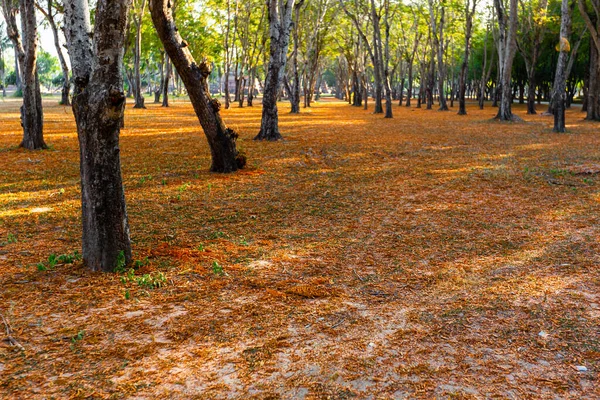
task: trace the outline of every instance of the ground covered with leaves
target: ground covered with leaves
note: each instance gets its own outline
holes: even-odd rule
[[[578,108],[567,112],[568,134],[551,133],[551,117],[525,115],[523,106],[514,107],[525,123],[492,122],[495,108],[480,111],[470,104],[468,116],[394,106],[394,120],[340,102],[324,101],[296,116],[287,114],[288,104],[280,104],[283,141],[272,144],[252,141],[260,126],[260,107],[223,110],[225,121],[240,133],[239,145],[249,159],[247,169],[231,175],[210,174],[208,148],[190,104],[176,101],[169,110],[151,104],[147,110],[128,109],[120,147],[135,263],[118,274],[88,273],[80,260],[80,199],[77,140],[71,110],[45,103],[46,151],[30,152],[15,147],[20,142],[19,101],[0,103],[0,312],[3,316],[0,349],[0,398],[120,398],[345,399],[458,398],[600,398],[600,337],[600,174],[600,125],[584,121]]]

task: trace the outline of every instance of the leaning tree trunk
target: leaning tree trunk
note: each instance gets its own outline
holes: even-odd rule
[[[234,172],[245,165],[245,157],[238,152],[236,145],[237,133],[226,127],[219,113],[220,103],[215,99],[211,98],[207,80],[210,73],[210,68],[204,61],[197,65],[179,33],[172,16],[171,4],[170,0],[151,0],[151,16],[158,35],[165,49],[185,86],[191,102],[208,141],[211,150],[212,162],[210,170],[214,172]]]
[[[279,129],[278,122],[277,97],[282,83],[285,70],[291,27],[294,0],[285,0],[280,8],[278,0],[268,0],[268,11],[270,38],[269,62],[263,96],[263,105],[260,131],[254,139],[274,141],[282,139]]]
[[[82,251],[84,263],[93,271],[111,271],[130,263],[132,256],[128,221],[121,172],[119,141],[120,128],[125,105],[125,96],[123,92],[122,64],[129,2],[98,0],[95,16],[93,43],[90,38],[91,30],[87,0],[65,0],[65,30],[75,83],[73,102],[73,111],[76,119],[80,150],[80,165],[82,200],[82,220],[83,224]]]
[[[23,66],[22,76],[23,80],[23,104],[21,108],[21,121],[23,128],[23,139],[20,146],[31,150],[47,148],[43,138],[43,118],[42,101],[36,61],[37,57],[37,24],[35,10],[35,0],[22,0],[20,3],[21,22],[23,35],[23,49],[21,66]]]
[[[554,120],[554,124],[553,131],[561,133],[565,132],[565,117],[566,95],[566,74],[567,60],[569,48],[569,35],[571,23],[569,4],[569,0],[562,0],[561,7],[561,23],[559,43],[559,55],[556,69],[554,86],[555,90],[553,94],[552,101],[554,104],[553,108]]]

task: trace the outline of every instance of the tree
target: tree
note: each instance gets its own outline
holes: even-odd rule
[[[459,81],[459,108],[458,115],[466,115],[466,103],[465,99],[467,75],[470,49],[470,42],[472,34],[473,20],[478,0],[473,0],[471,5],[470,0],[466,0],[465,7],[465,45],[463,61],[461,67]]]
[[[283,80],[287,58],[287,53],[292,23],[292,14],[295,0],[267,0],[267,10],[269,25],[270,42],[269,49],[269,60],[263,96],[263,105],[260,131],[255,138],[255,140],[265,140],[274,141],[282,139],[279,129],[278,122],[277,97],[279,91]]]
[[[70,99],[69,97],[71,84],[69,74],[69,69],[63,53],[59,38],[59,28],[56,19],[56,15],[57,9],[54,5],[54,0],[47,0],[46,8],[42,7],[42,5],[37,3],[36,4],[37,9],[43,14],[49,25],[52,30],[55,48],[60,64],[63,76],[63,79],[60,104],[68,106],[70,105]]]
[[[445,77],[444,54],[445,50],[444,39],[445,7],[444,0],[441,0],[439,7],[433,0],[429,0],[429,6],[431,29],[433,43],[433,47],[436,51],[438,66],[438,84],[439,100],[440,104],[439,111],[448,111],[444,89]]]
[[[498,88],[501,97],[498,112],[496,118],[502,121],[510,121],[520,119],[512,113],[511,106],[512,101],[511,78],[512,66],[516,51],[517,15],[517,0],[509,0],[509,13],[507,14],[503,0],[494,0],[494,4],[498,21],[498,36],[496,40],[497,44],[499,81]]]
[[[300,110],[300,78],[298,68],[299,33],[299,12],[305,0],[298,0],[294,7],[293,28],[293,49],[291,57],[292,61],[292,74],[293,76],[292,85],[290,85],[286,76],[284,76],[284,82],[289,95],[291,106],[291,113],[299,114]]]
[[[220,103],[215,99],[211,98],[208,88],[207,79],[210,74],[210,67],[206,62],[196,63],[189,50],[187,42],[183,40],[179,33],[174,21],[169,0],[150,0],[150,10],[154,26],[163,45],[185,86],[197,116],[210,146],[212,159],[211,172],[233,172],[243,167],[246,161],[245,157],[237,151],[236,145],[237,133],[225,125],[219,113]]]
[[[578,5],[580,12],[589,32],[590,38],[590,46],[589,75],[587,93],[587,114],[586,119],[591,120],[600,121],[600,30],[600,0],[590,0],[593,9],[593,13],[587,11],[587,4],[585,0],[578,0]]]
[[[37,25],[35,9],[35,0],[20,0],[21,29],[23,34],[23,51],[19,56],[21,60],[22,70],[23,100],[23,104],[21,108],[21,121],[23,128],[23,139],[20,146],[30,150],[47,148],[43,138],[43,114],[41,93],[37,65]]]
[[[82,198],[82,253],[84,262],[92,271],[113,271],[118,265],[131,263],[131,247],[128,221],[121,172],[119,141],[120,128],[125,105],[122,71],[129,2],[105,0],[98,0],[95,16],[94,32],[92,36],[88,0],[65,0],[65,31],[75,84],[72,104],[77,126],[80,149],[80,167]]]
[[[571,29],[571,21],[568,0],[562,0],[561,7],[561,24],[558,48],[559,54],[556,71],[554,87],[555,91],[552,96],[554,119],[554,123],[553,132],[565,132],[565,119],[566,97],[566,83],[567,63],[568,53],[570,49],[569,40],[569,33]]]
[[[134,48],[134,70],[133,87],[135,103],[133,108],[141,108],[145,109],[145,101],[142,90],[141,71],[142,38],[142,22],[146,5],[146,0],[135,0],[133,3],[134,10],[132,17],[135,29]]]

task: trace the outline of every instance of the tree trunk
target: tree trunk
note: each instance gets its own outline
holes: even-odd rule
[[[294,7],[293,36],[292,66],[293,80],[293,85],[288,89],[291,106],[291,113],[296,114],[300,113],[300,80],[298,68],[298,59],[299,39],[298,28],[300,8],[304,0],[300,0]],[[305,107],[307,106],[306,102],[308,99],[308,95],[305,91]]]
[[[163,87],[165,82],[165,69],[166,53],[165,55],[163,51],[162,55],[162,59],[159,65],[160,82],[159,84],[155,89],[155,93],[154,91],[155,96],[154,103],[156,104],[160,103],[160,99],[163,91]]]
[[[413,87],[413,64],[412,59],[410,63],[409,61],[408,70],[408,80],[407,95],[405,105],[405,107],[411,107],[411,102]]]
[[[166,70],[163,87],[162,88],[163,96],[162,107],[169,107],[169,85],[170,79],[172,75],[172,64],[170,59],[167,53],[165,51],[165,56]]]
[[[263,97],[263,105],[260,131],[254,139],[257,140],[266,140],[273,141],[282,139],[279,129],[278,122],[277,97],[282,83],[286,63],[292,19],[292,12],[294,5],[294,0],[284,0],[283,4],[279,4],[278,0],[268,0],[268,12],[270,39],[269,60]]]
[[[165,49],[185,86],[191,102],[208,141],[211,150],[212,164],[210,170],[214,172],[234,172],[245,165],[245,157],[238,152],[236,146],[236,140],[238,136],[232,129],[226,127],[219,113],[220,104],[217,100],[210,97],[207,79],[210,74],[210,67],[204,62],[196,64],[187,46],[181,46],[184,42],[179,34],[172,16],[170,0],[151,0],[151,16],[158,35]]]
[[[128,220],[121,174],[119,141],[120,127],[125,105],[122,75],[123,51],[129,2],[98,0],[95,16],[94,39],[92,44],[87,0],[65,0],[65,31],[73,72],[75,85],[73,101],[73,111],[76,119],[80,149],[80,167],[82,196],[83,248],[82,252],[84,263],[94,271],[110,271],[130,263],[132,256]]]
[[[500,92],[500,100],[499,109],[496,118],[502,121],[512,121],[519,118],[512,114],[511,107],[512,101],[511,78],[512,66],[516,50],[517,12],[517,0],[510,0],[510,14],[507,16],[502,0],[494,0],[494,2],[498,18],[499,29],[498,52],[499,81],[497,87]]]
[[[559,43],[559,54],[555,76],[554,86],[555,90],[552,100],[554,104],[554,124],[553,131],[561,133],[565,132],[566,81],[566,74],[567,60],[569,48],[569,35],[571,24],[569,5],[569,0],[562,0],[561,7],[561,23]]]
[[[458,115],[467,115],[466,106],[466,102],[465,95],[469,56],[470,50],[470,42],[472,31],[472,22],[478,0],[473,0],[471,11],[469,8],[470,4],[470,0],[467,0],[465,10],[466,25],[465,28],[465,46],[463,62],[461,66],[459,81],[459,108]],[[485,63],[484,68],[485,70]]]
[[[146,0],[141,0],[141,3],[134,17],[134,21],[136,29],[135,43],[134,48],[134,93],[135,103],[133,108],[140,108],[145,109],[145,101],[143,94],[141,80],[141,56],[142,36],[141,32],[143,15],[145,10]]]
[[[30,150],[47,148],[43,138],[43,117],[42,102],[37,67],[37,24],[35,10],[35,0],[21,0],[20,5],[21,22],[23,35],[23,44],[22,63],[23,69],[22,73],[23,77],[23,104],[21,108],[21,121],[23,128],[23,139],[20,146]]]

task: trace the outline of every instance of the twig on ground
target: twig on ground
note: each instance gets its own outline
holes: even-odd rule
[[[0,314],[0,317],[2,317],[2,320],[5,326],[6,332],[6,337],[5,341],[6,341],[11,345],[17,347],[21,350],[24,350],[24,348],[12,335],[12,329],[9,323],[5,317],[3,316],[5,315]]]
[[[365,282],[365,279],[360,276],[356,271],[354,268],[352,269],[355,275],[361,282]]]

